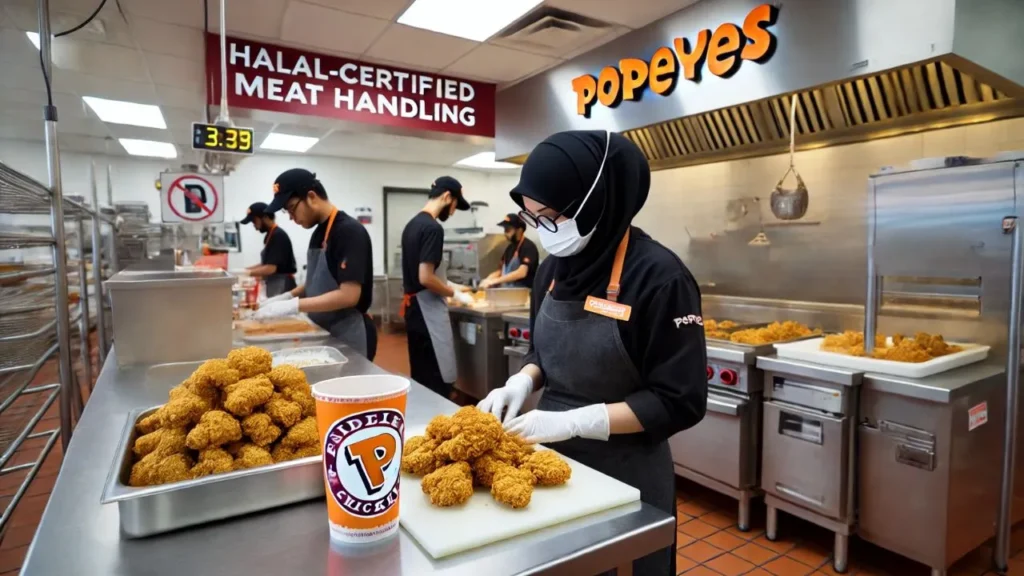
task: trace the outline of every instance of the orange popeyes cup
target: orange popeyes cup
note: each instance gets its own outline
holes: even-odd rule
[[[327,495],[329,525],[332,540],[347,544],[376,542],[397,533],[399,525],[399,500],[400,464],[404,440],[406,402],[410,384],[408,379],[392,375],[364,375],[336,378],[320,382],[312,386],[319,432],[323,447],[324,477]]]

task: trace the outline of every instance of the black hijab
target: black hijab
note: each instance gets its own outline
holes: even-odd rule
[[[594,229],[594,234],[585,249],[576,255],[556,259],[554,277],[556,283],[553,295],[558,300],[582,301],[589,295],[604,298],[618,244],[647,199],[650,186],[650,169],[648,161],[638,147],[622,135],[611,132],[609,143],[606,131],[567,131],[553,135],[540,144],[531,152],[522,169],[519,183],[510,193],[516,203],[524,208],[523,197],[527,197],[558,211],[566,210],[565,215],[570,217],[575,214],[598,174],[607,141],[608,153],[598,184],[576,219],[579,232],[584,236]]]

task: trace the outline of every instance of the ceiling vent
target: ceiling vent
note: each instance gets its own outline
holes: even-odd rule
[[[611,29],[611,24],[555,8],[545,6],[533,12],[502,32],[496,40],[498,44],[523,48],[533,52],[540,51],[553,54],[564,54],[588,43],[604,35]]]

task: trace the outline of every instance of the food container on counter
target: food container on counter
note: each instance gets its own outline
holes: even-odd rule
[[[321,381],[341,376],[348,359],[338,349],[328,346],[308,346],[282,350],[272,353],[274,366],[285,364],[292,364],[302,369],[311,385]]]

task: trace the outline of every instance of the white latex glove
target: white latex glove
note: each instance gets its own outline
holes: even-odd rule
[[[261,305],[254,315],[254,319],[266,319],[296,315],[299,311],[299,299],[293,298],[288,300],[276,301],[269,300]]]
[[[289,291],[267,299],[261,303],[261,307],[271,303],[286,301],[290,300],[294,298],[290,291]]]
[[[518,373],[509,378],[504,386],[493,390],[477,406],[482,411],[492,413],[505,424],[509,424],[518,414],[525,401],[534,388],[534,381],[528,374]],[[504,412],[504,420],[501,419]]]
[[[474,302],[473,298],[468,292],[456,291],[452,297],[459,303],[466,306],[472,305]]]
[[[534,410],[518,417],[505,426],[508,433],[518,435],[530,443],[550,443],[564,441],[576,437],[607,441],[610,434],[610,425],[606,404],[595,404],[563,412],[557,412]]]
[[[485,289],[495,285],[496,281],[495,280],[490,278],[485,278],[487,279],[482,280],[479,285],[480,289]]]

